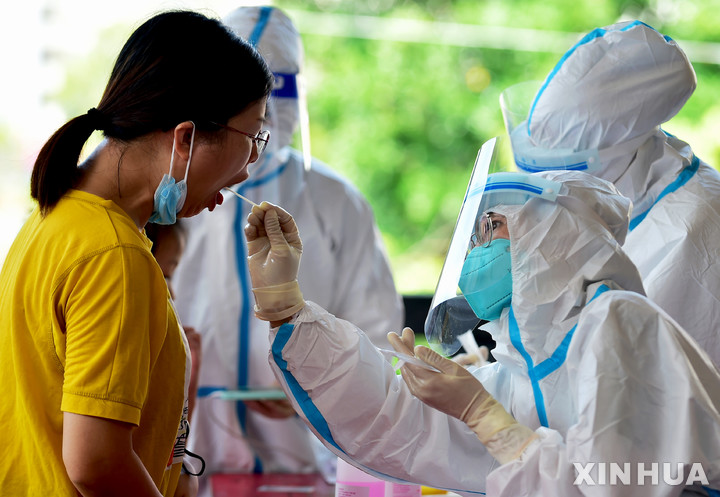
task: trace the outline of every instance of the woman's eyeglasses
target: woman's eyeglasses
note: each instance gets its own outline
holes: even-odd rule
[[[258,155],[261,155],[266,148],[269,141],[270,133],[268,130],[261,130],[255,135],[242,131],[230,126],[214,122],[210,123],[229,130],[235,132],[242,134],[252,139],[256,146],[257,147]]]

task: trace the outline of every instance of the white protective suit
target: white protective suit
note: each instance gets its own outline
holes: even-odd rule
[[[343,458],[374,474],[466,493],[498,496],[663,495],[710,495],[703,487],[720,489],[720,377],[707,355],[666,313],[644,296],[639,273],[619,246],[626,234],[630,204],[611,184],[580,172],[553,171],[538,174],[564,184],[557,202],[534,198],[522,206],[499,205],[491,210],[507,216],[512,262],[512,305],[488,328],[498,345],[493,352],[498,361],[473,371],[489,392],[521,423],[533,429],[540,437],[528,445],[519,458],[500,466],[465,424],[430,407],[413,397],[401,378],[355,325],[334,317],[310,301],[291,321],[271,331],[271,362],[302,416],[324,443]],[[598,466],[586,466],[593,463],[631,464],[632,482],[628,485],[574,485],[577,475],[576,462],[598,482]],[[677,476],[677,463],[684,463],[682,483],[692,478],[693,488],[665,484],[661,473],[658,486],[643,476],[644,486],[637,485],[637,463],[671,463],[672,476]],[[708,483],[691,473],[690,463],[699,463]]]
[[[528,118],[530,124],[521,129],[529,139],[521,151],[532,157],[534,148],[579,152],[596,151],[600,160],[587,171],[614,183],[621,193],[633,201],[631,229],[623,248],[638,268],[648,295],[684,327],[709,354],[716,365],[720,363],[720,174],[695,156],[689,144],[660,130],[660,125],[669,120],[681,109],[696,87],[695,73],[685,54],[675,42],[639,21],[632,21],[594,30],[568,51],[547,77],[532,104]],[[518,163],[519,169],[531,172],[544,168],[524,168]],[[513,150],[519,141],[513,138]]]
[[[188,243],[173,278],[177,308],[183,322],[196,328],[202,335],[203,354],[199,382],[200,390],[190,436],[190,449],[205,458],[208,472],[305,472],[317,470],[312,443],[317,443],[299,418],[271,419],[246,409],[242,402],[235,403],[208,396],[215,390],[234,389],[241,385],[266,386],[277,384],[267,360],[268,342],[268,324],[254,317],[251,284],[247,270],[244,232],[249,206],[234,196],[226,194],[224,204],[209,216],[206,212],[187,220]],[[301,67],[302,47],[298,33],[288,18],[278,9],[240,8],[224,21],[246,39],[261,19],[263,29],[257,30],[254,42],[283,87],[277,88],[269,104],[270,144],[257,164],[251,165],[249,179],[235,189],[256,202],[269,201],[282,206],[292,213],[303,232],[303,241],[308,251],[302,261],[299,278],[306,296],[321,304],[334,314],[361,324],[373,340],[386,345],[386,333],[402,329],[404,315],[401,297],[397,294],[383,244],[370,207],[359,191],[325,165],[315,160],[306,169],[301,154],[289,147],[299,116],[295,77]]]

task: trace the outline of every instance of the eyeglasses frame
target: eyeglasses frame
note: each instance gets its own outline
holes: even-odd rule
[[[481,247],[485,248],[489,246],[493,239],[493,222],[491,217],[488,212],[484,212],[481,216],[481,220],[479,224],[480,229],[482,230],[483,223],[485,223],[487,227],[487,233],[490,235],[483,236],[482,232],[479,239],[476,229],[472,234],[470,238],[471,248]],[[487,237],[487,241],[482,244],[482,240]]]
[[[210,123],[240,134],[244,135],[252,139],[258,151],[258,155],[261,155],[264,151],[269,143],[270,133],[268,130],[261,130],[255,135],[245,132],[231,126],[211,121]],[[264,135],[265,137],[261,136]]]

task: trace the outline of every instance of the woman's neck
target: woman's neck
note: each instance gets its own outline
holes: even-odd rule
[[[136,142],[127,147],[105,139],[80,166],[83,171],[82,178],[76,188],[113,202],[126,212],[140,229],[144,227],[152,212],[154,191],[163,173],[154,171],[153,166],[156,162],[156,153],[147,150],[148,144]]]

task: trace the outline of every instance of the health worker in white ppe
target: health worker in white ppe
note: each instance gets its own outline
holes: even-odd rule
[[[696,88],[696,78],[692,65],[676,42],[638,20],[596,29],[588,34],[565,54],[542,83],[524,83],[507,89],[500,98],[518,170],[529,172],[558,169],[582,170],[612,182],[633,204],[630,232],[623,247],[640,272],[647,294],[685,328],[711,356],[716,365],[720,365],[720,190],[720,174],[697,157],[689,144],[659,128],[678,113]]]
[[[320,446],[287,401],[235,402],[217,399],[218,391],[278,385],[268,362],[268,324],[254,317],[252,291],[246,263],[247,250],[243,231],[250,206],[234,196],[226,196],[224,206],[213,213],[216,217],[201,215],[186,224],[188,233],[186,248],[173,277],[177,308],[183,321],[203,334],[203,353],[199,392],[190,443],[192,451],[205,457],[207,474],[219,472],[306,472],[318,470],[314,446]],[[298,30],[282,11],[268,7],[238,8],[224,19],[225,24],[256,47],[275,75],[275,88],[268,102],[267,125],[272,138],[261,159],[249,171],[249,179],[233,188],[256,203],[267,200],[294,212],[308,251],[298,273],[306,294],[334,314],[357,323],[378,343],[386,343],[386,333],[402,328],[404,313],[402,301],[395,288],[386,253],[369,204],[357,189],[322,162],[308,159],[290,146],[301,116],[308,113],[299,97],[303,50]],[[201,476],[201,494],[206,483]]]
[[[425,347],[413,348],[414,335],[408,327],[400,337],[392,333],[388,337],[398,353],[413,354],[441,373],[405,363],[400,376],[356,326],[331,315],[314,302],[304,300],[295,276],[302,245],[291,216],[268,203],[254,209],[248,219],[249,264],[260,318],[271,320],[271,358],[274,369],[304,420],[332,451],[373,475],[447,489],[469,495],[517,496],[646,495],[710,495],[720,487],[720,377],[707,355],[666,313],[644,295],[639,273],[620,247],[627,230],[630,202],[609,183],[581,172],[555,171],[535,174],[501,173],[490,175],[480,203],[477,191],[468,190],[466,206],[472,203],[476,229],[464,233],[460,222],[455,234],[465,246],[457,279],[462,294],[496,340],[496,362],[471,371]],[[627,483],[611,484],[608,475],[598,476],[599,462],[627,465]],[[460,330],[445,329],[426,334],[439,350],[450,351]],[[642,471],[652,463],[668,464],[673,469],[654,486]]]

